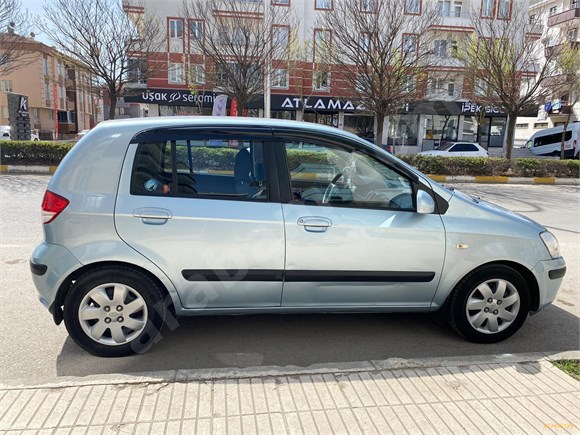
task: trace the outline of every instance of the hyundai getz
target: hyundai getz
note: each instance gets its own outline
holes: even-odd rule
[[[103,122],[84,136],[65,157],[49,184],[41,206],[45,239],[35,250],[29,263],[41,303],[47,307],[57,325],[63,321],[73,340],[90,353],[101,356],[121,356],[148,350],[168,316],[273,313],[352,312],[439,312],[460,335],[474,342],[492,343],[508,338],[519,329],[530,312],[539,311],[554,300],[566,270],[555,237],[542,226],[525,217],[443,187],[395,157],[345,131],[313,124],[278,120],[163,117]]]

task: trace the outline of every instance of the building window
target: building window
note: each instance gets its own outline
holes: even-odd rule
[[[330,91],[330,80],[331,76],[330,72],[326,71],[315,71],[313,79],[314,83],[314,90],[319,91]]]
[[[434,42],[433,55],[443,57],[448,55],[448,41],[446,40],[435,40]]]
[[[548,128],[548,125],[550,125],[546,122],[541,122],[537,123],[534,123],[534,129],[541,129]]]
[[[529,124],[527,123],[517,123],[516,126],[517,129],[527,129],[529,128]]]
[[[377,4],[376,0],[360,0],[360,8],[362,12],[366,12],[373,13],[377,11]]]
[[[283,26],[273,26],[272,31],[272,41],[275,47],[287,47],[289,43],[289,27]]]
[[[48,75],[50,71],[49,70],[49,64],[48,57],[45,55],[43,58],[43,71],[45,75]]]
[[[418,48],[418,39],[417,35],[407,34],[403,34],[403,53],[409,57],[412,58],[417,56]]]
[[[372,35],[369,33],[364,32],[359,34],[359,48],[362,52],[366,53],[372,50]]]
[[[315,0],[315,9],[318,10],[328,10],[333,9],[333,3],[332,5],[333,0]]]
[[[9,114],[8,107],[6,106],[2,106],[1,109],[1,117],[4,119],[9,119]]]
[[[498,18],[501,19],[510,19],[511,17],[511,0],[499,0]]]
[[[403,87],[403,92],[407,93],[411,93],[415,91],[416,85],[416,78],[413,76],[408,76],[404,78]]]
[[[494,14],[495,4],[495,0],[482,0],[481,13],[481,17],[486,18],[493,18]]]
[[[558,6],[552,6],[554,7],[550,7],[549,12],[549,16],[555,15],[556,14],[558,10]]]
[[[170,19],[169,21],[170,37],[172,39],[182,39],[183,37],[183,21],[180,19]]]
[[[454,97],[456,96],[456,92],[455,81],[454,79],[450,79],[447,83],[447,95],[450,97]]]
[[[314,60],[317,62],[327,59],[331,44],[331,31],[325,30],[315,29],[314,45]]]
[[[203,64],[190,64],[189,67],[189,73],[190,83],[197,84],[205,84],[205,65]]]
[[[286,69],[273,69],[272,74],[272,88],[276,88],[287,89],[288,87],[288,70]]]
[[[190,29],[190,39],[200,41],[198,42],[203,43],[204,35],[204,24],[202,20],[190,20],[189,31]]]
[[[176,84],[184,84],[184,69],[182,63],[174,63],[170,62],[168,70],[168,82]]]
[[[405,13],[408,14],[413,14],[417,15],[421,14],[421,1],[423,0],[405,0]]]
[[[13,91],[12,82],[11,80],[0,80],[0,92],[11,92]]]
[[[50,104],[51,96],[50,90],[50,86],[49,82],[45,82],[44,85],[44,91],[46,103],[48,105]]]

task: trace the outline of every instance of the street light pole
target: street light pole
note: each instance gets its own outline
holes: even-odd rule
[[[267,38],[267,42],[268,46],[266,52],[267,57],[266,62],[265,70],[264,97],[264,118],[270,118],[271,110],[270,100],[271,90],[270,92],[271,84],[271,61],[272,39],[272,30],[273,29],[269,28],[264,30],[268,31]],[[270,5],[270,0],[264,0],[264,22],[266,25],[269,21]]]

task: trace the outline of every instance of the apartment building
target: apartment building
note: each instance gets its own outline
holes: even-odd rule
[[[0,125],[9,125],[9,118],[7,98],[7,93],[14,93],[28,96],[31,128],[37,131],[41,140],[65,139],[73,137],[79,131],[92,128],[95,124],[96,116],[96,96],[88,73],[73,62],[67,60],[53,48],[31,38],[21,37],[22,51],[26,53],[26,62],[22,67],[0,76]]]
[[[578,51],[580,57],[580,0],[531,0],[529,10],[530,19],[539,21],[543,27],[542,40],[547,50],[558,50],[564,44]],[[516,140],[523,145],[536,131],[557,126],[564,124],[569,114],[572,114],[571,122],[580,121],[580,101],[571,106],[571,101],[575,100],[574,95],[561,95],[557,92],[553,92],[552,98],[539,107],[537,116],[531,117],[519,117],[516,126]],[[546,86],[550,86],[552,81],[546,80]]]
[[[477,125],[475,114],[479,107],[470,101],[473,86],[464,77],[464,69],[454,55],[461,40],[470,37],[473,31],[470,19],[510,19],[512,7],[528,7],[528,0],[405,0],[405,11],[411,14],[421,14],[425,3],[436,4],[440,18],[439,24],[433,27],[429,80],[423,101],[402,107],[399,113],[386,123],[387,128],[384,143],[398,145],[397,152],[419,152],[426,143],[462,140],[474,141],[477,135]],[[146,10],[162,18],[167,34],[167,51],[160,56],[167,63],[165,73],[148,79],[146,83],[134,84],[143,88],[141,93],[125,98],[126,103],[145,105],[148,116],[211,114],[214,100],[220,91],[205,79],[207,68],[212,67],[201,57],[188,59],[188,38],[204,38],[204,17],[187,21],[180,16],[181,0],[132,2],[125,0],[124,4],[129,14]],[[339,70],[317,75],[312,72],[313,59],[299,68],[310,78],[299,81],[309,89],[298,89],[298,81],[283,63],[273,62],[271,80],[270,117],[296,119],[325,124],[350,130],[362,136],[373,136],[374,119],[356,99],[356,84],[340,80]],[[297,18],[297,29],[292,29],[302,41],[325,39],[332,41],[332,29],[321,29],[318,24],[320,15],[334,10],[334,2],[346,0],[230,0],[235,1],[269,2],[264,8],[290,8]],[[506,127],[506,115],[492,108],[488,108],[479,141],[486,146],[503,146]],[[248,116],[264,116],[264,98],[258,98],[247,107]],[[376,9],[376,0],[347,0],[360,2],[360,7],[371,12]],[[273,30],[281,38],[288,38],[290,28],[282,23]],[[186,79],[192,76],[190,71],[194,71],[195,95]],[[401,47],[408,42],[408,36],[401,34]],[[309,97],[303,111],[302,104],[305,93]]]

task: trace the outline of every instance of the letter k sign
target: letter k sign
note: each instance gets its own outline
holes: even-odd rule
[[[21,96],[20,99],[19,110],[24,112],[28,112],[28,99],[25,97]]]

